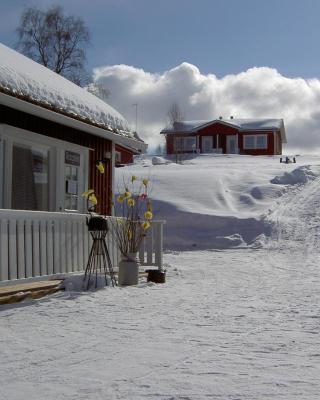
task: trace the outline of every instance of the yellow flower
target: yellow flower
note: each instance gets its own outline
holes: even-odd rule
[[[131,178],[131,182],[133,183],[134,181],[138,179],[137,177],[133,175]]]
[[[141,225],[142,229],[145,230],[149,229],[151,225],[148,221],[144,221]]]
[[[105,170],[104,164],[100,161],[99,162],[96,166],[100,173],[103,174],[104,174]]]
[[[83,197],[87,198],[94,193],[94,190],[92,189],[88,189],[88,190],[82,193],[82,197]]]
[[[143,179],[142,183],[143,183],[144,186],[147,186],[149,182],[149,180],[147,179]]]
[[[146,211],[144,215],[145,219],[147,220],[151,220],[153,217],[153,215],[151,211]]]
[[[119,195],[117,199],[117,200],[119,203],[123,203],[124,199],[124,196],[123,195]]]
[[[124,197],[128,199],[129,198],[132,196],[131,192],[127,191],[125,191],[124,196]]]
[[[98,201],[94,193],[93,192],[90,196],[89,194],[88,200],[92,202],[93,205],[97,205],[98,203]]]
[[[135,204],[135,200],[131,198],[129,198],[128,201],[128,205],[129,207],[133,207]]]

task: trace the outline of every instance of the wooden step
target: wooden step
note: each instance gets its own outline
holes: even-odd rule
[[[4,286],[0,286],[0,299],[3,297],[10,296],[21,293],[30,292],[37,292],[47,290],[55,289],[59,289],[60,283],[61,285],[62,280],[45,280],[41,281],[35,281],[26,283],[10,284]]]

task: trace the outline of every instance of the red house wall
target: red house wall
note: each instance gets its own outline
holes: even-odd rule
[[[202,138],[204,136],[213,136],[213,148],[216,148],[217,135],[219,135],[218,143],[218,147],[222,148],[224,155],[227,149],[226,140],[227,135],[238,135],[238,145],[240,154],[255,155],[267,155],[282,154],[282,145],[280,137],[280,132],[277,132],[278,150],[275,154],[274,138],[273,131],[240,131],[236,128],[219,122],[201,129],[197,132],[187,135],[187,133],[181,134],[166,134],[167,154],[174,154],[174,137],[199,136],[199,148],[201,153],[203,151]],[[243,136],[246,135],[266,134],[268,137],[268,145],[267,149],[243,149]]]
[[[89,154],[89,188],[94,188],[98,199],[97,212],[106,215],[110,215],[111,211],[112,181],[112,169],[111,160],[105,160],[105,173],[101,174],[96,167],[96,161],[104,159],[106,152],[112,152],[111,141],[103,138],[50,121],[29,114],[4,106],[0,106],[0,123],[3,123],[43,135],[49,137],[58,139],[86,147],[90,149]]]
[[[121,164],[128,164],[133,163],[133,155],[139,154],[138,152],[134,152],[122,147],[123,146],[116,145],[114,150],[121,153]]]

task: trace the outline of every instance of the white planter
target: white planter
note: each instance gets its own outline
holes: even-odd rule
[[[123,286],[136,285],[138,284],[139,272],[139,264],[136,257],[136,253],[130,253],[127,258],[122,259],[119,263],[118,285]]]

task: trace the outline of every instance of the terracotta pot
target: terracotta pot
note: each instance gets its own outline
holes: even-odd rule
[[[119,262],[119,266],[118,283],[121,286],[137,285],[139,280],[139,264],[137,260],[137,257],[136,253],[130,253]]]

